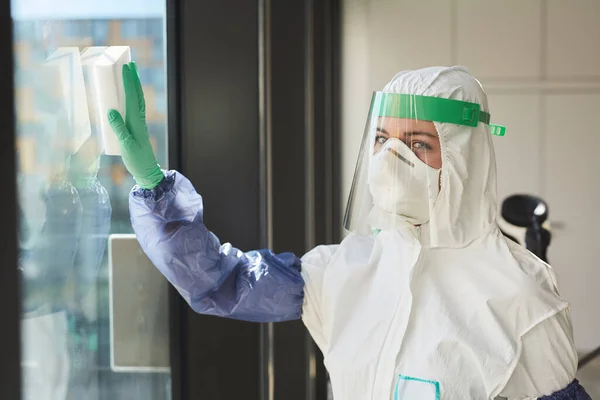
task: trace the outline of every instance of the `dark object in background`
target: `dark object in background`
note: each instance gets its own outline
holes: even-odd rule
[[[514,195],[505,199],[502,205],[501,213],[503,218],[509,223],[516,226],[527,228],[525,238],[526,248],[536,255],[545,262],[547,262],[547,249],[551,240],[551,233],[541,226],[548,219],[548,206],[542,199],[531,195]],[[579,359],[578,371],[596,358],[600,356],[600,347]],[[504,235],[509,238],[516,241],[515,239],[506,234]]]
[[[545,201],[535,196],[522,194],[511,196],[505,199],[502,205],[501,214],[505,221],[516,226],[526,228],[525,242],[526,248],[545,262],[548,262],[547,255],[547,249],[551,240],[551,233],[546,229],[542,227],[543,223],[548,219],[548,207]],[[515,238],[508,237],[513,240]]]

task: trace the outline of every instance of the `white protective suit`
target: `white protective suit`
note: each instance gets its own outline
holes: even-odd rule
[[[439,194],[431,200],[429,221],[417,228],[405,218],[375,209],[339,245],[317,247],[302,258],[302,274],[306,283],[303,321],[323,353],[331,381],[335,400],[419,400],[532,399],[558,391],[573,381],[577,363],[568,306],[558,295],[553,270],[525,249],[505,239],[497,226],[496,169],[492,138],[487,124],[479,123],[476,127],[434,122],[443,152]],[[488,111],[487,98],[479,82],[461,67],[434,67],[398,73],[382,92],[439,97],[480,104],[482,110]]]

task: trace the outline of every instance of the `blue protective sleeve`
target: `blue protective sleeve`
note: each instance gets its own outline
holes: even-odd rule
[[[251,251],[244,253],[228,244],[221,245],[219,239],[207,229],[203,222],[203,200],[186,177],[176,171],[166,172],[166,177],[154,190],[146,190],[135,187],[130,196],[130,210],[133,227],[142,248],[154,264],[179,292],[193,309],[199,313],[256,322],[274,322],[299,319],[301,315],[304,283],[300,273],[300,260],[291,253],[275,254],[268,250]]]
[[[577,380],[575,380],[565,388],[551,395],[542,397],[541,396],[540,400],[591,400],[591,398]]]

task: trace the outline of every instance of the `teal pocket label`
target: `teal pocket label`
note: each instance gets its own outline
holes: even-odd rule
[[[436,381],[420,379],[403,375],[399,375],[398,381],[394,393],[394,400],[440,400],[440,384]]]

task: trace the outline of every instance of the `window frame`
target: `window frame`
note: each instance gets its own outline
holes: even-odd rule
[[[21,299],[20,294],[20,280],[17,267],[17,230],[18,224],[17,217],[16,158],[16,137],[14,89],[13,26],[11,15],[10,2],[6,1],[0,7],[0,40],[6,56],[1,59],[3,73],[0,79],[1,110],[4,132],[0,137],[0,176],[3,191],[1,212],[2,227],[4,234],[0,243],[0,298],[0,302],[3,306],[3,327],[0,334],[0,372],[0,398],[13,399],[18,399],[21,393],[20,322]]]

